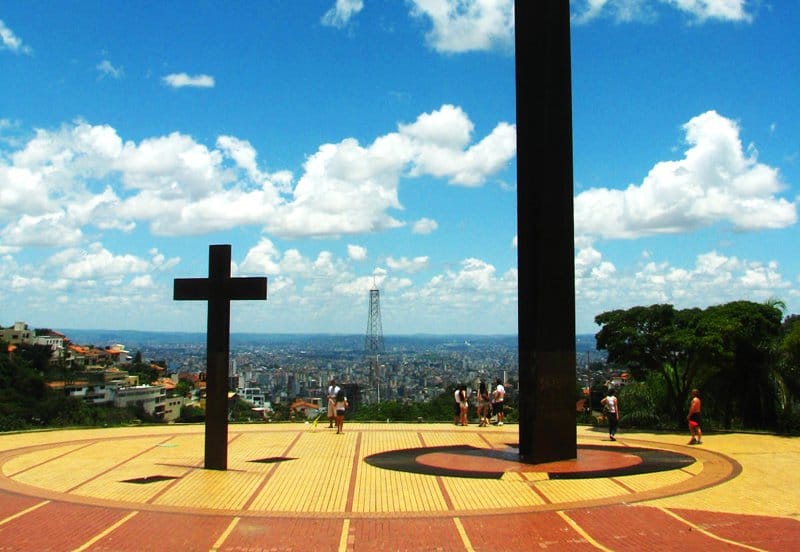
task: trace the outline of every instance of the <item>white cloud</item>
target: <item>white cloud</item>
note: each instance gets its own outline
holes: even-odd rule
[[[142,275],[132,278],[130,285],[136,289],[141,289],[152,288],[156,287],[150,274],[145,274],[147,275]]]
[[[402,223],[389,214],[390,209],[402,209],[398,196],[399,180],[405,168],[409,167],[406,175],[412,177],[427,175],[448,178],[451,183],[475,186],[482,184],[488,176],[501,169],[515,155],[515,127],[501,122],[490,135],[478,144],[465,150],[473,126],[461,108],[445,105],[437,111],[420,115],[414,124],[398,126],[399,132],[381,136],[366,148],[350,137],[337,144],[325,144],[305,162],[303,174],[294,190],[292,199],[280,207],[267,223],[267,230],[278,235],[291,237],[351,234],[379,231],[399,227]]]
[[[413,164],[408,174],[415,176],[426,174],[446,178],[453,184],[468,186],[478,186],[483,184],[487,176],[496,173],[512,159],[516,152],[516,126],[505,123],[499,123],[491,133],[477,144],[465,149],[470,141],[473,125],[465,113],[458,107],[444,104],[438,111],[420,115],[414,124],[399,126],[401,136],[408,139],[413,151]]]
[[[432,233],[438,229],[438,224],[435,220],[425,217],[413,222],[412,233],[417,234],[423,235]]]
[[[246,274],[265,274],[272,275],[281,273],[279,262],[280,253],[272,241],[263,237],[257,245],[250,249],[247,253],[244,260],[239,267],[239,272]]]
[[[745,154],[739,136],[740,130],[737,123],[712,111],[693,117],[684,127],[688,147],[682,160],[658,162],[639,185],[629,185],[625,190],[601,188],[584,191],[575,198],[576,235],[612,238],[633,238],[642,236],[684,232],[726,220],[737,230],[748,231],[789,227],[797,221],[797,204],[775,195],[784,188],[777,169],[759,163],[755,151]]]
[[[360,12],[363,8],[363,0],[336,0],[335,4],[330,10],[325,13],[321,19],[322,24],[339,28],[345,27],[352,17]]]
[[[122,67],[116,67],[108,60],[103,60],[97,64],[96,68],[100,74],[101,78],[105,76],[108,76],[115,79],[121,79],[124,75],[124,71]]]
[[[407,257],[402,257],[398,259],[394,259],[392,256],[388,256],[386,262],[388,267],[393,270],[410,273],[415,273],[428,267],[429,256],[419,256],[409,260]]]
[[[54,244],[69,245],[79,243],[82,239],[83,235],[80,229],[75,227],[74,222],[68,220],[64,213],[53,213],[35,216],[23,214],[12,224],[7,225],[0,233],[0,240],[4,245],[19,246],[42,246]]]
[[[773,261],[766,262],[746,260],[712,251],[697,255],[693,266],[687,267],[674,266],[667,262],[653,260],[650,254],[644,256],[641,265],[620,270],[604,259],[599,252],[591,248],[577,252],[576,258],[576,308],[579,327],[588,328],[596,315],[608,310],[660,303],[674,304],[677,308],[705,307],[746,298],[755,301],[764,301],[772,297],[792,294],[792,285],[780,274],[777,262]]]
[[[421,114],[413,124],[398,126],[399,131],[379,136],[367,147],[348,137],[337,144],[324,144],[306,160],[303,174],[295,186],[289,169],[268,173],[259,169],[257,152],[248,141],[224,134],[211,148],[180,132],[146,138],[138,142],[124,141],[112,127],[78,121],[55,130],[37,130],[32,140],[0,157],[0,222],[7,225],[0,232],[0,247],[33,242],[42,245],[75,245],[91,224],[95,229],[131,232],[141,223],[157,236],[197,235],[243,226],[258,226],[279,237],[334,236],[373,232],[404,226],[404,222],[395,218],[393,211],[402,211],[398,193],[401,178],[430,175],[448,178],[451,183],[475,186],[508,163],[515,153],[514,128],[502,122],[480,143],[469,146],[473,124],[460,108],[446,105],[433,112]],[[418,223],[416,231],[432,227],[431,222]],[[34,236],[30,229],[41,228]]]
[[[754,16],[747,11],[747,0],[576,0],[571,3],[573,22],[580,24],[584,24],[601,17],[608,16],[619,22],[650,21],[658,17],[659,10],[665,5],[691,17],[694,22],[702,23],[710,20],[732,22],[752,22]]]
[[[191,76],[185,73],[177,73],[164,76],[162,79],[165,84],[173,88],[193,87],[200,88],[213,88],[215,84],[215,81],[213,77],[205,74],[202,74]]]
[[[0,45],[1,45],[0,49],[6,49],[16,53],[31,54],[32,50],[26,45],[23,42],[1,19],[0,22]]]
[[[412,0],[412,16],[429,19],[432,27],[426,36],[429,45],[437,51],[444,53],[458,53],[474,51],[498,49],[513,52],[514,27],[513,0]]]
[[[746,11],[747,0],[661,0],[681,11],[691,15],[701,22],[708,20],[716,20],[740,22],[752,22],[752,15]]]
[[[256,159],[257,155],[255,150],[249,142],[245,140],[241,140],[231,136],[220,136],[217,140],[217,147],[225,153],[226,155],[234,160],[238,166],[245,170],[250,178],[255,181],[261,180],[261,174],[258,168]]]
[[[74,280],[112,279],[129,274],[146,272],[151,265],[145,260],[129,254],[115,255],[97,243],[90,244],[89,251],[74,248],[65,250],[52,256],[49,262],[54,265],[61,265],[60,272],[62,277]]]
[[[367,257],[367,250],[365,247],[351,244],[348,244],[347,248],[348,258],[355,261],[364,261]]]
[[[149,252],[151,259],[150,261],[153,267],[160,271],[165,271],[169,270],[180,263],[180,257],[176,257],[168,259],[155,248],[151,248]]]
[[[603,260],[601,253],[592,247],[587,247],[578,250],[574,260],[575,266],[575,277],[577,283],[583,279],[589,279],[607,281],[617,271],[612,263]]]

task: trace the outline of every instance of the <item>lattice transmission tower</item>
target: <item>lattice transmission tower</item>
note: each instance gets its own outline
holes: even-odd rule
[[[369,359],[371,377],[377,393],[377,400],[380,401],[380,372],[379,355],[384,352],[384,344],[380,308],[380,297],[379,288],[370,289],[369,302],[369,313],[365,341],[365,352]]]

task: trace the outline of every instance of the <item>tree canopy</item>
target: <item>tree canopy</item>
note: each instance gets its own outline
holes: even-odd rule
[[[735,421],[749,427],[773,426],[780,406],[775,404],[780,377],[776,352],[780,341],[782,312],[774,302],[764,303],[736,301],[703,309],[695,308],[678,310],[666,303],[604,312],[594,319],[602,327],[596,335],[597,348],[608,352],[608,362],[624,366],[636,380],[644,381],[648,374],[658,374],[664,381],[667,402],[664,406],[678,425],[685,419],[685,403],[692,388],[703,387],[715,400],[705,402],[710,410],[718,414],[724,426],[729,428]]]

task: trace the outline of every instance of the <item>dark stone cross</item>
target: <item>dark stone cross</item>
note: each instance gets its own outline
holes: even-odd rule
[[[241,278],[231,278],[231,245],[211,245],[209,256],[209,278],[174,279],[174,300],[208,300],[207,341],[205,464],[205,469],[227,470],[229,362],[230,338],[230,300],[267,299],[267,277]]]

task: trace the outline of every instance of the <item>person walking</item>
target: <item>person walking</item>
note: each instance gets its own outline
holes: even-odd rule
[[[616,397],[614,388],[610,388],[607,393],[607,395],[600,401],[604,408],[603,409],[609,425],[609,436],[611,441],[616,441],[615,435],[617,431],[618,424],[620,416],[620,411],[618,398]]]
[[[455,425],[460,425],[461,412],[460,401],[460,396],[461,386],[456,384],[454,392],[454,421]]]
[[[504,405],[505,389],[502,381],[498,378],[495,384],[495,388],[492,394],[492,414],[497,417],[497,426],[503,426],[504,422]]]
[[[691,438],[688,444],[691,445],[697,445],[702,444],[701,411],[701,401],[698,388],[691,391],[691,399],[687,419]]]
[[[337,430],[337,434],[343,434],[343,428],[344,416],[349,404],[343,390],[339,389],[335,398],[335,417]]]
[[[466,389],[466,385],[461,385],[459,389],[459,406],[460,412],[459,421],[459,425],[464,426],[468,426],[468,398]]]
[[[489,425],[489,414],[491,406],[491,398],[485,382],[481,381],[479,387],[477,401],[477,413],[479,421],[479,427],[484,427]]]
[[[327,416],[329,420],[329,428],[333,428],[336,420],[335,406],[337,393],[340,391],[340,387],[336,384],[335,379],[331,379],[327,391]]]

